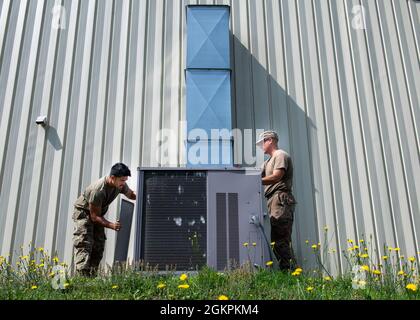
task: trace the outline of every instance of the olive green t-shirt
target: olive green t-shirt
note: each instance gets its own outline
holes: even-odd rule
[[[275,192],[280,192],[278,191],[287,192],[292,192],[293,176],[293,166],[291,158],[289,154],[281,149],[276,150],[272,157],[264,162],[261,168],[263,177],[272,175],[275,169],[285,169],[285,173],[280,181],[274,184],[264,186],[264,192],[266,197],[271,196]]]
[[[100,207],[102,216],[106,213],[111,202],[121,193],[126,194],[129,189],[126,183],[121,190],[115,187],[109,186],[106,182],[106,176],[101,178],[97,181],[88,186],[79,198],[78,198],[74,204],[74,208],[81,210],[89,211],[89,203],[97,207]]]

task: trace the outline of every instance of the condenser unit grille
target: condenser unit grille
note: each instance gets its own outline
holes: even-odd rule
[[[207,206],[206,172],[192,171],[148,171],[144,175],[143,224],[142,259],[151,266],[161,270],[194,270],[206,264],[207,248],[206,244],[207,230]]]

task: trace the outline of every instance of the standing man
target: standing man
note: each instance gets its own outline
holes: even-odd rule
[[[284,151],[278,148],[278,136],[276,132],[272,131],[265,131],[260,135],[260,139],[257,143],[270,158],[263,163],[262,170],[262,183],[264,186],[264,194],[266,198],[270,217],[271,231],[271,241],[275,243],[273,250],[279,262],[280,270],[289,270],[295,268],[296,262],[293,252],[291,238],[294,215],[294,211],[296,203],[295,199],[292,193],[293,171],[293,165],[290,155]]]
[[[104,218],[109,206],[114,199],[121,193],[132,200],[136,200],[136,195],[128,186],[126,182],[131,173],[128,167],[122,163],[118,163],[111,167],[110,175],[103,177],[86,188],[86,189],[74,204],[73,220],[75,225],[74,237],[73,238],[75,253],[75,261],[76,271],[79,275],[88,276],[95,276],[102,258],[104,250],[106,237],[104,228],[108,228],[117,231],[121,230],[121,225],[118,221],[114,223],[109,221]]]

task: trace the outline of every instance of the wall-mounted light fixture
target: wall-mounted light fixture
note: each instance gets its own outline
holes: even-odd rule
[[[37,125],[41,125],[42,127],[46,127],[48,124],[48,120],[47,116],[39,116],[38,118],[37,116],[36,123]]]

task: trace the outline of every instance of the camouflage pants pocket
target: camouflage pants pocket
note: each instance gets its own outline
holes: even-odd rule
[[[88,216],[87,218],[74,220],[75,226],[74,224],[73,242],[74,246],[75,262],[76,270],[85,270],[90,268],[90,259],[92,250],[94,243],[93,224]]]
[[[105,231],[103,226],[95,225],[94,224],[93,236],[93,240],[94,240],[92,249],[91,258],[91,266],[93,269],[97,269],[103,256],[103,254],[105,246],[106,238]]]

